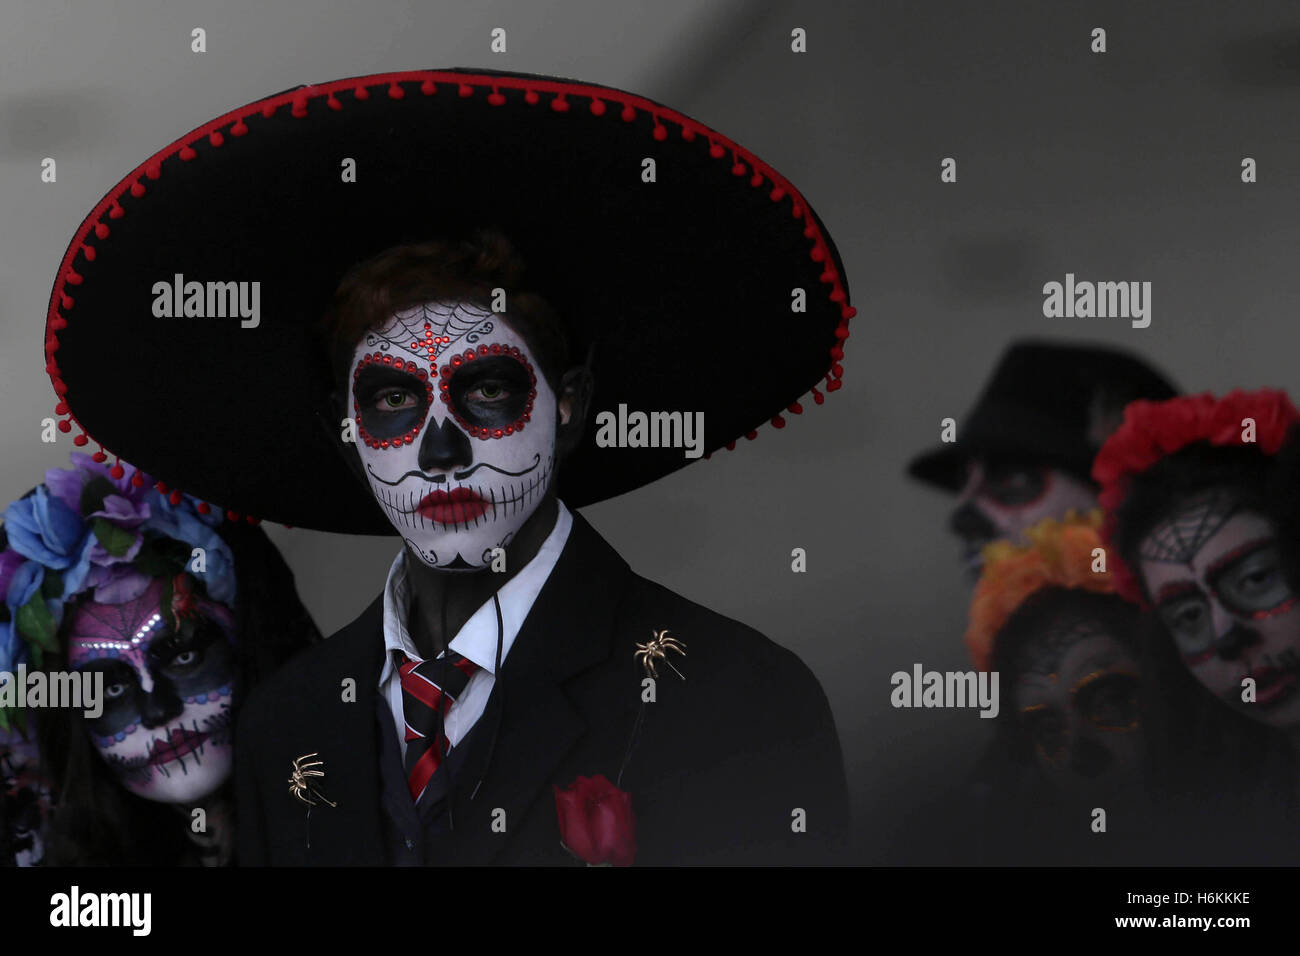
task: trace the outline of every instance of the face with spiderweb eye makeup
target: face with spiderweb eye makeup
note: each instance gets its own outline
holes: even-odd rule
[[[1138,566],[1148,598],[1188,670],[1209,691],[1237,711],[1263,723],[1282,729],[1300,725],[1300,601],[1284,572],[1282,546],[1273,523],[1263,515],[1241,507],[1230,489],[1215,489],[1182,501],[1140,541]],[[1242,700],[1245,679],[1253,681],[1255,700]]]
[[[545,497],[554,470],[557,402],[525,340],[507,324],[505,317],[466,303],[430,303],[397,312],[385,325],[366,334],[355,348],[351,368],[352,409],[358,428],[357,450],[373,495],[406,544],[426,565],[441,570],[479,570],[491,564],[494,548],[505,548]]]
[[[126,789],[148,800],[183,804],[195,802],[213,793],[229,778],[233,764],[232,737],[235,666],[231,632],[233,618],[227,606],[197,598],[192,614],[173,616],[174,627],[162,615],[163,579],[157,577],[138,598],[119,604],[82,603],[68,617],[65,631],[70,665],[78,671],[103,673],[103,714],[85,722],[93,745]]]

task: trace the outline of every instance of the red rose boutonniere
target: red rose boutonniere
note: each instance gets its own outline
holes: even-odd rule
[[[565,790],[553,786],[562,846],[574,856],[590,865],[631,866],[635,855],[635,821],[632,810],[630,794],[620,790],[602,774],[590,778],[581,776]]]

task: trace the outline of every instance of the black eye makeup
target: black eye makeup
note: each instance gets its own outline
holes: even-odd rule
[[[155,678],[168,680],[178,695],[183,698],[195,696],[229,684],[234,672],[233,651],[219,624],[201,616],[183,623],[180,631],[153,642],[148,651],[150,669]]]
[[[529,420],[536,393],[536,376],[532,366],[517,348],[493,344],[453,356],[441,370],[439,388],[443,402],[448,405],[456,419],[473,438],[500,438],[522,430]]]
[[[94,733],[102,737],[109,737],[138,722],[143,708],[143,693],[135,670],[125,662],[111,658],[99,658],[78,669],[82,673],[92,674],[103,672],[102,712],[98,717],[85,719]]]
[[[431,399],[432,388],[426,371],[413,362],[380,353],[364,357],[354,374],[354,410],[360,435],[367,444],[377,448],[398,447],[413,440],[426,420]]]
[[[1201,653],[1211,646],[1214,636],[1211,606],[1208,598],[1196,585],[1186,583],[1166,587],[1158,598],[1156,608],[1158,616],[1174,638],[1181,652],[1188,656]]]
[[[1043,470],[1012,466],[995,465],[988,469],[981,491],[999,504],[1007,507],[1022,506],[1032,502],[1041,496],[1045,488],[1046,482]]]
[[[1126,671],[1108,671],[1100,670],[1085,676],[1072,690],[1074,705],[1084,719],[1098,729],[1121,732],[1137,730],[1140,720],[1140,680],[1136,674]]]
[[[1280,608],[1294,603],[1293,594],[1284,574],[1281,554],[1275,542],[1271,540],[1252,543],[1232,552],[1212,569],[1208,578],[1217,595],[1230,610],[1239,615],[1253,618],[1266,617]]]

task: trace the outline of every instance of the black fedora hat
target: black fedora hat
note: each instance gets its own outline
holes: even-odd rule
[[[392,533],[392,528],[362,490],[323,430],[313,424],[330,384],[313,354],[319,321],[342,275],[354,264],[389,247],[487,226],[508,237],[528,265],[531,282],[595,350],[593,410],[704,411],[704,452],[728,446],[838,388],[851,308],[842,262],[821,220],[791,183],[739,144],[668,107],[619,90],[569,80],[489,71],[447,70],[380,74],[291,89],[224,114],[150,156],[112,189],[79,227],[57,274],[47,319],[46,362],[59,399],[60,428],[105,454],[128,460],[163,484],[245,517],[342,532]],[[598,448],[592,427],[561,473],[559,493],[575,507],[632,490],[690,462],[681,449]],[[257,316],[156,316],[156,291],[191,282],[258,293]],[[655,160],[655,181],[643,181],[644,159]],[[350,159],[356,181],[340,174]]]
[[[1090,344],[1033,340],[1013,342],[1001,358],[977,402],[958,427],[956,441],[942,445],[913,459],[908,468],[911,477],[955,493],[965,484],[968,463],[976,457],[1058,467],[1091,483],[1090,469],[1097,450],[1120,420],[1124,405],[1139,398],[1159,401],[1175,396],[1175,387],[1161,374],[1131,352]]]

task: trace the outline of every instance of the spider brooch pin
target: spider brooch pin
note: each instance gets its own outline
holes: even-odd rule
[[[667,657],[666,652],[670,650],[685,656],[685,645],[670,636],[667,629],[652,631],[653,639],[643,644],[636,644],[635,658],[645,669],[648,676],[657,678],[656,662],[661,661],[674,671],[682,680],[687,680]]]
[[[301,802],[310,807],[318,805],[318,801],[335,808],[337,804],[326,797],[315,787],[314,778],[325,778],[325,771],[316,768],[324,767],[323,761],[316,759],[319,755],[314,752],[297,758],[293,762],[293,771],[288,780],[291,794]]]

